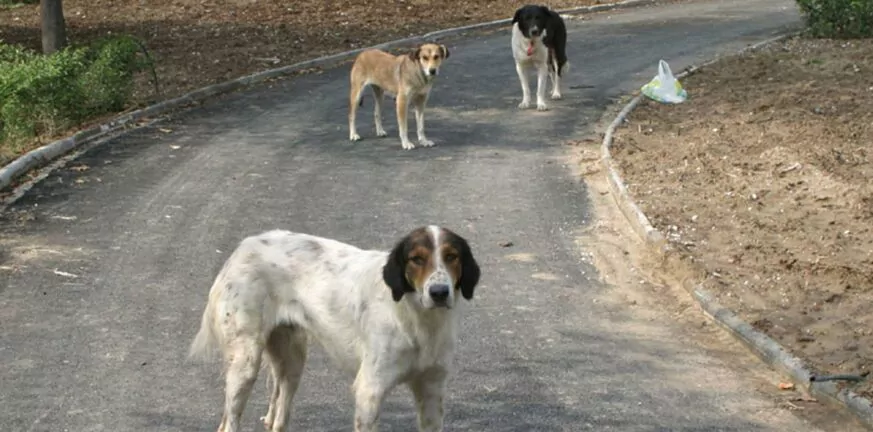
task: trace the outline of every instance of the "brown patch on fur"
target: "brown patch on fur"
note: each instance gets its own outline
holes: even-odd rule
[[[429,232],[425,227],[414,231],[410,234],[407,240],[407,250],[405,274],[408,281],[417,291],[422,291],[425,282],[429,276],[433,273],[436,263],[435,245]]]
[[[462,274],[462,264],[460,258],[460,251],[458,250],[458,246],[450,241],[453,236],[442,229],[440,237],[442,241],[439,247],[440,254],[444,265],[446,269],[451,276],[455,286],[455,290],[460,289],[459,281]]]

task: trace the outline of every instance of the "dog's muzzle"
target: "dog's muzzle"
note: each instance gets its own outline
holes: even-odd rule
[[[430,286],[428,290],[429,294],[435,305],[440,306],[447,306],[450,295],[451,287],[447,284],[435,284]]]
[[[538,27],[531,27],[529,31],[531,37],[536,37],[540,36],[541,31],[540,30]]]

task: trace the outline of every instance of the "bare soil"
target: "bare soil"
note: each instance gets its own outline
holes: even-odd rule
[[[873,365],[873,152],[873,40],[842,41],[795,38],[749,54],[722,60],[683,81],[690,100],[678,105],[664,105],[646,100],[630,117],[628,125],[617,132],[614,154],[632,195],[656,228],[664,232],[676,255],[691,265],[697,279],[724,304],[824,373],[867,374]],[[873,397],[873,386],[863,382],[856,390]]]
[[[198,88],[269,69],[327,55],[447,28],[512,17],[514,10],[527,2],[519,0],[305,0],[293,1],[259,0],[65,0],[64,9],[70,40],[77,44],[114,34],[131,34],[142,40],[156,63],[160,94],[155,93],[150,74],[141,74],[130,108],[175,97]],[[40,50],[39,4],[0,8],[0,41],[21,45]],[[599,0],[549,0],[548,5],[556,10],[610,2]],[[20,153],[70,132],[60,131],[53,136],[43,137]],[[0,155],[0,167],[16,155]]]

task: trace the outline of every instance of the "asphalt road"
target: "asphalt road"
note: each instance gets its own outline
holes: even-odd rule
[[[214,431],[220,418],[222,384],[216,364],[195,364],[184,359],[213,277],[241,237],[271,228],[287,228],[331,237],[366,247],[386,248],[409,229],[422,224],[444,224],[470,239],[484,272],[474,308],[464,321],[456,374],[449,387],[447,430],[532,431],[554,430],[695,431],[815,430],[756,391],[750,379],[732,370],[731,361],[682,341],[682,330],[667,317],[642,319],[631,308],[609,307],[598,301],[608,288],[594,280],[596,272],[573,239],[591,221],[585,188],[566,165],[564,140],[584,135],[612,99],[641,85],[654,74],[661,57],[675,69],[765,39],[798,21],[792,2],[739,0],[673,5],[607,14],[569,22],[571,74],[566,78],[565,98],[546,113],[516,110],[520,92],[505,31],[450,43],[451,54],[430,101],[429,137],[438,143],[435,148],[400,151],[391,102],[384,109],[389,138],[375,139],[369,94],[358,119],[363,141],[349,144],[346,126],[347,67],[274,83],[270,86],[222,98],[168,121],[135,131],[92,150],[38,184],[3,214],[0,296],[0,431]],[[309,362],[293,416],[294,430],[351,430],[351,377],[338,375],[317,349]],[[385,430],[411,430],[414,419],[408,393],[401,388],[387,401],[382,423]],[[253,431],[265,409],[265,388],[261,379],[244,421]]]

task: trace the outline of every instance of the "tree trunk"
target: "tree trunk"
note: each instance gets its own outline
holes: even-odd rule
[[[66,29],[62,5],[62,0],[41,0],[41,17],[42,39],[43,54],[50,54],[63,48],[66,44]]]

